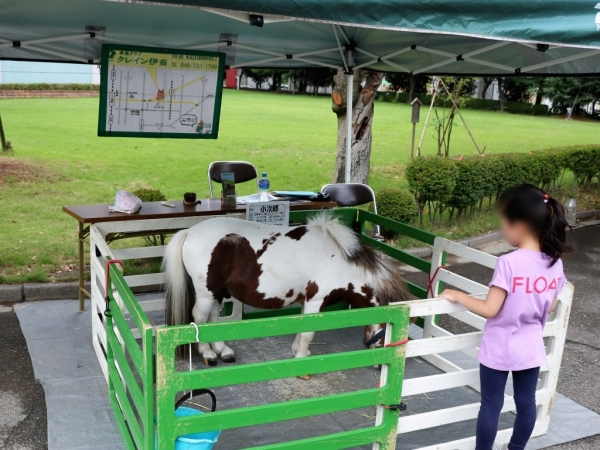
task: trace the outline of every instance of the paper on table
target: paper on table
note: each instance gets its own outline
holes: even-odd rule
[[[299,197],[314,197],[318,195],[317,193],[310,191],[274,191],[274,193],[278,196]]]
[[[253,194],[251,195],[243,196],[237,198],[237,204],[243,205],[244,204],[256,202],[260,202],[260,194]],[[274,196],[268,193],[269,201],[277,200],[278,199]]]

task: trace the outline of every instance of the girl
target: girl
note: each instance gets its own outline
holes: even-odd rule
[[[542,333],[549,312],[554,310],[558,296],[565,282],[561,254],[572,249],[566,243],[566,222],[564,208],[558,201],[550,197],[537,187],[529,184],[523,184],[506,190],[500,197],[499,204],[502,231],[507,242],[518,249],[497,259],[497,263],[486,300],[482,301],[458,291],[447,289],[442,292],[441,297],[464,306],[472,312],[488,319],[483,334],[478,359],[480,363],[481,403],[477,424],[476,439],[476,450],[491,450],[496,436],[500,412],[504,401],[504,392],[508,374],[512,372],[517,414],[511,439],[508,445],[508,450],[524,450],[531,435],[536,419],[535,394],[540,368],[546,357]]]

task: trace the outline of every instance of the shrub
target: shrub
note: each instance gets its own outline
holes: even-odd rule
[[[548,105],[533,105],[529,103],[507,101],[505,105],[505,110],[509,113],[529,115],[548,115]],[[484,110],[491,111],[500,111],[501,102],[497,100],[470,98],[460,109]],[[397,94],[390,92],[378,94],[378,99],[383,102],[405,103],[409,103],[409,92],[401,92]],[[428,94],[419,93],[415,93],[413,97],[418,97],[424,105],[431,105],[432,96]],[[445,99],[436,96],[435,106],[443,106]],[[446,106],[451,106],[451,102],[446,99]]]
[[[167,200],[163,193],[159,189],[155,189],[150,187],[140,187],[132,190],[131,192],[139,198],[144,202],[165,201]]]
[[[397,99],[397,93],[392,91],[388,91],[386,92],[378,92],[376,93],[376,97],[377,101],[384,102],[392,103],[396,103]]]
[[[5,83],[0,85],[0,91],[5,90],[17,90],[38,91],[45,90],[43,91],[56,90],[83,91],[99,91],[99,85],[89,84],[69,84],[47,83]]]
[[[416,158],[407,165],[406,179],[417,202],[420,225],[423,225],[425,205],[429,205],[430,222],[433,226],[437,215],[450,208],[450,218],[462,216],[468,209],[472,214],[476,208],[482,209],[484,200],[488,198],[488,206],[491,207],[493,198],[497,199],[504,190],[522,183],[531,183],[546,191],[553,190],[558,191],[562,185],[565,173],[568,169],[574,173],[575,182],[587,189],[596,178],[600,182],[600,145],[581,145],[583,146],[562,147],[517,154],[500,154],[484,156],[469,156],[455,160],[437,157]]]
[[[399,189],[384,189],[376,192],[376,201],[378,210],[378,214],[403,223],[412,223],[417,215],[417,207],[413,197],[408,191]],[[397,234],[396,232],[382,228],[381,231],[382,236],[387,239],[393,239]]]
[[[600,177],[600,145],[590,145],[586,146],[571,147],[567,148],[569,150],[566,159],[566,167],[572,171],[573,171],[577,183],[585,187],[589,186],[591,184],[594,177]]]
[[[489,182],[488,175],[485,171],[483,161],[485,157],[478,156],[464,158],[455,162],[458,170],[456,185],[452,192],[452,194],[448,201],[448,206],[452,208],[451,217],[455,209],[457,212],[457,218],[461,217],[468,208],[472,214],[475,208],[481,201],[485,193],[485,185]]]
[[[408,165],[406,171],[406,178],[409,185],[409,189],[414,196],[417,203],[420,223],[423,227],[423,216],[425,205],[429,205],[430,217],[430,223],[433,227],[438,212],[441,215],[445,209],[455,187],[458,174],[458,170],[454,161],[449,159],[438,157],[419,157],[412,160]]]
[[[471,98],[467,106],[468,109],[481,110],[496,111],[500,111],[500,102],[496,100]]]
[[[165,201],[167,200],[164,194],[158,189],[153,188],[144,183],[131,183],[131,192],[143,201],[141,202]],[[158,235],[151,235],[143,237],[147,244],[151,246],[164,245],[166,236],[167,235],[162,234]]]
[[[483,157],[475,156],[475,158],[480,158],[480,169],[485,179],[482,189],[482,196],[479,202],[479,207],[481,210],[484,198],[488,200],[488,208],[491,208],[492,200],[496,198],[500,190],[499,186],[504,175],[505,167],[504,161],[496,155],[488,155]]]

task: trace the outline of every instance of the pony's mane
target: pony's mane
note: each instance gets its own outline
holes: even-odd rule
[[[331,212],[325,211],[314,216],[308,220],[307,228],[320,230],[328,235],[331,239],[337,243],[344,257],[367,275],[380,305],[386,305],[390,303],[407,300],[411,298],[399,269],[390,261],[386,260],[383,256],[365,243],[361,242],[357,233],[336,221]]]

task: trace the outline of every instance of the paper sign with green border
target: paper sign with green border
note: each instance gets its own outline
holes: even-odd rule
[[[225,64],[225,55],[221,53],[109,44],[102,46],[100,103],[98,135],[112,137],[141,137],[164,138],[216,139],[218,134]]]

